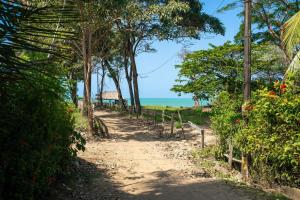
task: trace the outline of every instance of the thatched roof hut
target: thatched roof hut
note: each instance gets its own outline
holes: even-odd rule
[[[102,99],[105,100],[118,100],[119,98],[118,99],[118,95],[117,91],[106,91],[108,92],[103,92],[102,95]],[[100,99],[100,95],[98,94],[96,95],[97,99]]]

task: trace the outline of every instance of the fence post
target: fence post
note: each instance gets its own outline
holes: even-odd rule
[[[178,114],[178,116],[181,128],[183,136],[184,135],[185,137],[184,133],[184,130],[182,120],[181,115],[179,110],[177,110]]]
[[[204,137],[205,130],[203,128],[201,131],[201,148],[204,148],[204,139],[205,135]]]
[[[172,114],[171,117],[171,130],[170,135],[172,135],[174,131],[174,114]]]
[[[249,179],[249,166],[248,168],[249,162],[248,164],[249,159],[247,155],[246,154],[242,152],[241,168],[241,172],[244,179],[244,181],[248,181]]]
[[[160,138],[162,136],[164,132],[164,129],[165,125],[164,127],[165,118],[164,120],[165,114],[165,110],[163,110],[162,113],[162,132],[160,134]]]
[[[156,127],[156,111],[154,111],[154,127]]]
[[[229,150],[228,159],[228,163],[231,170],[232,168],[233,154],[233,147],[231,137],[228,142]]]

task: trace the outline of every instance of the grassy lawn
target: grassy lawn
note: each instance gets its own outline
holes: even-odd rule
[[[156,112],[156,117],[157,121],[161,122],[162,120],[162,111],[165,110],[165,114],[169,116],[174,115],[174,119],[178,122],[179,121],[178,112],[179,110],[182,120],[183,123],[190,121],[196,124],[201,125],[208,124],[209,120],[210,112],[202,112],[201,108],[196,109],[192,108],[186,108],[180,107],[182,108],[177,107],[159,106],[143,106],[142,110],[145,113],[152,113]],[[150,116],[146,114],[144,114],[144,117],[151,118],[154,116]],[[165,118],[165,120],[170,121],[170,119],[169,118]]]

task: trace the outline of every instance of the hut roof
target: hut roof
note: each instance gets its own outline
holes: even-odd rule
[[[118,100],[118,95],[117,91],[106,91],[108,92],[103,92],[102,95],[102,99],[105,100]],[[98,94],[97,94],[97,98],[98,100],[100,95]]]

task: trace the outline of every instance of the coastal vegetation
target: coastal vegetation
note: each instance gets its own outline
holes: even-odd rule
[[[236,36],[234,42],[227,42],[220,46],[211,45],[210,49],[197,51],[186,54],[182,64],[176,66],[179,70],[177,83],[171,90],[180,93],[190,93],[199,98],[212,100],[211,124],[214,131],[219,137],[219,148],[216,155],[217,159],[228,159],[224,155],[228,153],[229,145],[233,146],[233,153],[238,159],[247,160],[244,164],[249,167],[252,180],[259,182],[275,183],[299,187],[300,164],[299,159],[300,152],[299,123],[300,116],[299,73],[299,61],[296,47],[299,43],[298,26],[297,2],[291,1],[261,1],[253,4],[253,23],[259,28],[253,31],[251,57],[251,99],[243,102],[243,93],[245,98],[245,70],[243,46],[246,44],[241,41],[245,27],[241,25],[241,30]],[[238,1],[223,7],[222,12],[239,5]],[[284,30],[284,35],[280,37],[280,29]],[[285,12],[286,6],[289,8],[289,12]],[[282,22],[276,24],[276,19]],[[289,21],[283,20],[292,17]],[[272,7],[277,9],[267,9]]]
[[[209,124],[209,120],[210,112],[204,112],[203,113],[202,108],[182,108],[174,107],[156,106],[144,106],[142,107],[145,112],[149,111],[153,113],[154,112],[156,112],[156,120],[159,122],[163,121],[162,120],[162,111],[164,111],[166,115],[170,116],[174,115],[177,123],[178,123],[178,112],[180,113],[182,120],[183,123],[188,123],[189,121],[195,124],[200,125]],[[153,120],[153,114],[151,117]]]
[[[139,68],[136,59],[139,54],[154,52],[153,41],[168,41],[181,42],[185,40],[200,39],[203,33],[225,35],[225,27],[219,19],[205,12],[202,1],[194,0],[55,0],[0,0],[0,172],[0,199],[17,200],[44,199],[60,178],[79,168],[80,164],[88,169],[93,168],[92,164],[77,158],[78,153],[84,152],[87,139],[93,138],[98,129],[102,129],[103,121],[96,114],[92,100],[92,74],[101,72],[102,76],[97,82],[99,90],[99,107],[104,109],[102,95],[104,89],[105,77],[112,79],[118,95],[118,109],[137,118],[131,121],[112,114],[118,120],[112,122],[109,113],[105,113],[113,130],[120,130],[114,135],[123,141],[135,140],[127,148],[136,145],[135,153],[140,156],[150,152],[156,156],[142,157],[138,161],[153,160],[164,160],[157,152],[161,152],[155,143],[155,149],[143,149],[143,143],[160,141],[161,137],[155,140],[144,132],[143,126],[138,120],[142,117],[153,119],[153,116],[146,113],[156,113],[155,120],[164,124],[163,116],[168,116],[178,129],[189,122],[199,125],[211,126],[218,141],[213,153],[216,159],[223,161],[227,160],[230,153],[241,162],[241,169],[244,180],[248,182],[275,184],[300,188],[300,111],[299,16],[300,2],[295,0],[232,1],[218,11],[225,12],[244,5],[243,13],[244,19],[234,40],[218,46],[211,44],[209,48],[184,54],[182,62],[176,66],[179,72],[177,80],[171,90],[179,94],[184,93],[192,95],[196,103],[195,108],[178,108],[141,105],[139,91]],[[122,77],[126,79],[131,106],[126,105],[120,81]],[[159,174],[159,178],[168,177],[171,170],[159,171],[151,166],[151,177]],[[83,100],[78,102],[77,89],[79,81],[83,81]],[[131,163],[130,171],[135,167],[126,150],[122,149],[119,153],[127,158],[126,164]],[[197,104],[201,100],[209,100],[213,105],[206,110]],[[102,144],[96,140],[90,145],[98,151],[102,151]],[[145,178],[143,174],[138,177],[125,176],[126,181]],[[176,162],[163,161],[160,165],[175,166]],[[114,159],[119,155],[106,152],[108,159]],[[111,151],[118,148],[109,146],[118,141],[114,138],[108,146]],[[98,158],[92,158],[98,161],[95,168],[103,167]],[[181,158],[177,158],[181,165],[185,165]],[[104,165],[113,169],[118,165]],[[105,177],[105,184],[109,184],[109,178]],[[255,28],[251,33],[251,23]],[[207,152],[203,149],[198,155]],[[93,155],[100,155],[95,150]]]

